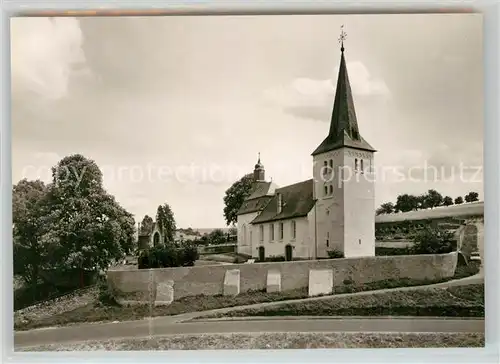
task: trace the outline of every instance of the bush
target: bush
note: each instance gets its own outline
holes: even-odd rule
[[[158,246],[142,251],[138,258],[138,268],[140,269],[163,268],[172,267],[193,266],[195,261],[199,258],[199,254],[195,244],[187,243],[180,246],[176,246],[172,244]]]
[[[344,258],[344,253],[336,249],[332,249],[334,250],[327,251],[328,256],[331,260],[332,259]]]
[[[258,262],[282,262],[286,261],[286,258],[283,256],[268,256],[270,257],[266,257],[263,261],[257,260],[255,261]]]
[[[381,247],[375,247],[375,255],[378,256],[386,256],[407,255],[412,255],[412,249],[408,247],[401,248]]]
[[[97,301],[100,305],[107,306],[119,306],[118,302],[116,301],[114,293],[108,284],[105,277],[101,277],[98,283],[98,290]]]
[[[450,253],[456,249],[456,242],[454,238],[454,234],[441,228],[435,227],[427,226],[416,234],[414,238],[414,244],[411,250],[413,254],[439,254]]]

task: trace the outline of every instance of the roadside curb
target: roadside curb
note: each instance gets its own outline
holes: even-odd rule
[[[194,322],[210,322],[233,321],[282,321],[305,320],[347,320],[345,319],[354,320],[392,320],[436,320],[451,321],[455,320],[460,321],[469,320],[474,321],[484,321],[484,317],[454,317],[432,316],[245,316],[243,317],[232,317],[210,318],[195,318],[181,322],[183,323]]]

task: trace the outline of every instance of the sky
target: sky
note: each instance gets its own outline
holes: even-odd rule
[[[179,227],[212,228],[225,226],[223,196],[233,182],[252,171],[259,152],[268,177],[280,187],[312,178],[312,152],[328,134],[340,56],[338,40],[341,24],[346,32],[345,55],[361,134],[375,149],[376,205],[394,200],[401,193],[421,194],[431,188],[454,197],[476,190],[483,200],[483,78],[482,17],[476,14],[416,15],[329,15],[70,18],[13,18],[11,25],[12,116],[13,184],[23,178],[50,180],[50,168],[65,156],[77,153],[95,161],[102,169],[106,188],[139,222],[146,213],[153,217],[159,204],[169,203]]]

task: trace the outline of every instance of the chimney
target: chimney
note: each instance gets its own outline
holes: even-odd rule
[[[282,199],[282,195],[279,191],[277,194],[277,212],[279,215],[282,211],[283,203]]]

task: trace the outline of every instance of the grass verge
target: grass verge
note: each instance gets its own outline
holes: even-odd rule
[[[397,291],[350,297],[333,297],[325,300],[290,303],[284,303],[279,305],[259,308],[251,308],[204,316],[203,318],[260,316],[437,316],[460,317],[484,317],[484,284],[472,285],[444,288],[427,288],[411,291]]]
[[[103,351],[176,350],[244,349],[303,349],[326,348],[440,348],[463,347],[484,347],[485,341],[484,334],[480,333],[347,333],[256,333],[254,334],[222,334],[180,335],[154,338],[88,342],[75,344],[55,344],[23,349],[18,351]]]
[[[139,305],[127,305],[121,306],[115,303],[112,297],[100,297],[105,304],[96,302],[70,311],[60,313],[53,316],[37,320],[14,320],[14,330],[28,330],[43,327],[68,325],[74,323],[82,323],[106,321],[119,321],[136,320],[151,316],[163,316],[174,315],[191,312],[196,312],[261,303],[307,298],[308,294],[307,288],[299,289],[276,293],[268,293],[264,291],[249,291],[233,297],[220,295],[212,296],[206,296],[202,295],[185,297],[174,301],[168,306],[151,307],[147,304]],[[416,280],[403,278],[380,281],[362,285],[353,285],[347,283],[343,286],[335,289],[335,293],[345,293],[402,287],[425,285],[442,282],[446,280]],[[455,277],[461,278],[475,274],[477,267],[470,266],[458,268]],[[347,310],[345,315],[349,315]],[[452,315],[448,312],[447,316]]]

